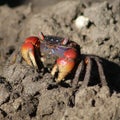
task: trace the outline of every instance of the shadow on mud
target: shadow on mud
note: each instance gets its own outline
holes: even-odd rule
[[[24,4],[26,0],[0,0],[0,5],[2,5],[6,4],[10,7],[16,7],[21,5]]]
[[[108,83],[109,88],[110,86],[111,91],[115,91],[114,90],[118,92],[120,92],[120,66],[119,65],[109,61],[102,58],[101,58],[103,62],[102,64],[103,64],[104,71],[106,78],[106,79]]]

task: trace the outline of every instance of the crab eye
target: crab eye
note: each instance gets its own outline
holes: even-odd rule
[[[56,41],[57,42],[59,42],[58,38]]]
[[[52,42],[55,40],[53,39],[49,40]]]
[[[39,34],[41,40],[44,40],[45,38],[44,34],[41,32]]]

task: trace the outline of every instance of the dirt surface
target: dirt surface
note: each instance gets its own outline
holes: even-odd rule
[[[45,4],[44,8],[35,7],[37,2],[31,4],[27,2],[16,7],[11,6],[7,3],[2,3],[0,7],[0,74],[0,120],[120,120],[120,53],[120,42],[119,38],[120,34],[120,1],[116,0],[112,2],[101,1],[97,2],[91,2],[92,0],[88,2],[76,0],[74,1],[60,1],[58,0],[52,5]],[[100,87],[99,84],[96,84],[83,89],[78,90],[75,96],[75,106],[71,106],[69,103],[69,98],[72,93],[71,87],[67,86],[52,86],[53,79],[49,72],[42,73],[43,71],[38,72],[29,66],[22,60],[21,55],[19,51],[21,45],[25,38],[31,35],[38,35],[41,31],[47,35],[55,35],[59,36],[66,37],[78,43],[80,46],[81,53],[86,54],[91,54],[99,56],[103,60],[103,64],[105,73],[109,86]],[[76,18],[81,15],[83,15],[89,18],[90,22],[89,25],[80,30],[75,26],[75,22]],[[13,64],[14,58],[14,54],[17,50],[17,59]],[[66,82],[70,83],[70,80],[66,81]]]

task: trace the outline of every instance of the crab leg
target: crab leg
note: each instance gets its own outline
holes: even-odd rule
[[[79,80],[80,75],[84,67],[83,61],[81,61],[78,66],[73,80],[72,83],[73,88],[76,88]]]
[[[90,58],[86,58],[85,63],[87,64],[86,67],[86,71],[85,75],[81,88],[87,87],[88,84],[90,79],[90,74],[92,66],[92,62]]]
[[[95,60],[96,62],[98,67],[98,71],[99,73],[100,79],[102,86],[107,86],[107,84],[104,72],[102,67],[102,63],[101,65],[100,60],[96,59]]]
[[[68,103],[72,108],[75,104],[75,96],[76,92],[80,91],[81,89],[87,86],[90,78],[91,65],[92,66],[90,58],[86,58],[85,61],[86,65],[87,64],[85,77],[83,81],[82,85],[79,90],[76,90],[76,88],[79,78],[80,74],[83,69],[84,66],[82,65],[84,65],[82,60],[81,63],[80,63],[76,72],[74,80],[73,79],[74,84],[72,94],[69,98],[69,102]]]

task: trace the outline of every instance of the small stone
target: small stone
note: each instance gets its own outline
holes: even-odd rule
[[[78,29],[81,29],[87,26],[90,20],[88,20],[90,19],[84,16],[80,16],[76,18],[78,19],[75,20],[75,24]]]

